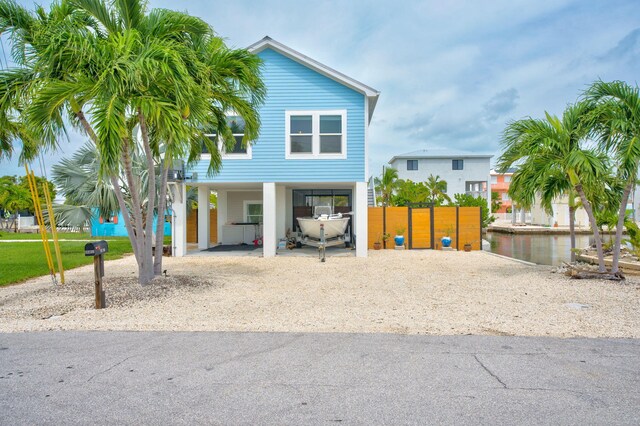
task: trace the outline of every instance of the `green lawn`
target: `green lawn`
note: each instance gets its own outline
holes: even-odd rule
[[[0,287],[23,281],[29,278],[45,275],[49,273],[43,247],[40,242],[22,242],[0,243]],[[84,256],[84,241],[70,242],[61,241],[60,246],[65,271],[80,266],[93,263],[93,257]],[[124,254],[133,252],[128,238],[119,238],[109,242],[109,251],[105,256],[106,260],[121,258]],[[54,266],[58,269],[53,243],[50,243],[51,251],[54,258]]]
[[[40,233],[16,233],[0,232],[0,240],[41,240]],[[124,237],[100,237],[92,238],[89,233],[58,233],[58,239],[80,239],[84,240],[103,239],[109,239],[113,238],[120,239]],[[51,233],[48,234],[49,239],[52,239]]]
[[[25,234],[3,233],[0,236],[0,287],[21,282],[30,278],[49,274],[40,234]],[[84,256],[84,249],[85,241],[108,239],[109,251],[105,256],[106,260],[117,259],[128,253],[133,253],[128,237],[102,237],[92,238],[89,234],[69,233],[59,233],[59,239],[70,239],[83,241],[60,241],[60,247],[65,271],[80,266],[93,263],[93,257]],[[54,263],[57,273],[58,267],[53,242],[50,240],[50,247],[54,259]],[[3,240],[35,240],[32,242],[1,242]],[[170,244],[171,237],[165,237],[165,244]]]

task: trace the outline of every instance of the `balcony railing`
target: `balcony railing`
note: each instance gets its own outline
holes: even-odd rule
[[[466,194],[475,197],[481,197],[485,199],[486,199],[487,196],[486,191],[466,191]]]

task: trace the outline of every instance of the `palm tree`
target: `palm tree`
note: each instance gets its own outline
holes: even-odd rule
[[[395,191],[398,187],[399,183],[398,178],[398,171],[393,168],[383,168],[383,172],[380,178],[374,178],[374,183],[376,187],[376,191],[380,194],[379,199],[380,203],[384,206],[392,206],[392,198]]]
[[[209,173],[219,170],[221,158],[217,146],[204,135],[215,131],[229,148],[235,141],[224,114],[231,109],[244,118],[246,144],[257,137],[259,126],[258,107],[264,98],[265,90],[259,75],[260,59],[245,50],[230,50],[204,21],[183,13],[160,9],[147,10],[143,0],[74,0],[53,5],[48,15],[41,10],[33,14],[10,1],[0,1],[0,29],[11,33],[20,73],[0,73],[0,111],[16,111],[23,107],[26,126],[45,144],[54,145],[64,129],[64,115],[71,115],[73,125],[83,129],[100,153],[100,173],[111,182],[130,237],[138,265],[140,283],[146,283],[161,271],[162,254],[152,257],[152,220],[154,212],[165,210],[167,172],[175,159],[186,158],[191,162],[198,160],[203,143],[211,154]],[[133,172],[132,153],[140,137],[148,178],[147,188],[142,188]],[[129,190],[125,195],[119,178],[123,174]],[[164,228],[159,228],[155,239],[162,241]],[[160,182],[160,196],[156,196],[156,181]],[[156,174],[156,164],[161,164],[161,172]]]
[[[498,161],[497,170],[505,170],[518,163],[518,169],[512,177],[509,193],[514,200],[526,208],[532,205],[538,193],[542,194],[543,206],[549,209],[551,200],[561,195],[567,195],[572,206],[570,213],[570,233],[574,235],[575,201],[572,191],[577,194],[589,218],[591,228],[594,234],[600,272],[606,272],[600,235],[590,201],[587,194],[600,185],[599,179],[606,175],[607,167],[607,156],[585,147],[585,140],[590,130],[584,118],[589,111],[587,103],[577,103],[566,108],[561,119],[545,112],[545,119],[528,118],[510,122],[503,133],[502,144],[504,151]],[[575,237],[572,237],[572,252],[575,247]]]
[[[441,180],[439,175],[434,176],[430,175],[425,183],[427,190],[427,196],[428,202],[435,204],[440,204],[445,200],[449,203],[451,203],[451,198],[446,194],[447,188],[447,183],[445,180]]]
[[[19,184],[17,179],[13,176],[5,176],[0,179],[0,207],[5,213],[10,213],[13,218],[13,225],[15,228],[16,233],[17,231],[17,215],[19,211],[32,209],[33,203],[31,194],[27,188],[23,185]]]
[[[57,164],[52,167],[52,179],[61,195],[65,196],[65,204],[57,204],[53,206],[56,222],[59,226],[82,227],[87,226],[97,210],[100,216],[109,217],[120,213],[120,208],[112,185],[109,180],[101,179],[99,172],[99,153],[93,144],[87,143],[70,157],[64,158]],[[144,159],[138,150],[134,150],[132,160],[134,176],[138,177],[139,187],[147,188],[148,182]],[[197,199],[197,188],[190,188],[187,192],[187,213],[188,215]],[[129,192],[125,176],[120,176],[119,178],[122,189],[125,193]],[[162,215],[157,212],[155,212],[162,224]],[[144,206],[148,200],[142,200]],[[157,192],[161,192],[158,187]]]
[[[614,246],[611,272],[616,275],[619,271],[619,261],[622,236],[626,214],[626,209],[630,194],[636,184],[640,162],[640,95],[638,86],[633,87],[622,81],[605,82],[597,81],[583,94],[586,100],[594,104],[594,110],[592,116],[594,120],[594,135],[598,137],[602,146],[614,155],[618,178],[624,182],[624,188],[620,201]]]
[[[410,204],[423,203],[427,201],[427,190],[423,182],[414,182],[410,180],[403,180],[401,179],[397,181],[397,186],[394,194],[391,199],[393,205],[398,206],[406,206]]]

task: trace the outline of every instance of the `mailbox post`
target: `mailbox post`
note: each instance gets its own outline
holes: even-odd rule
[[[102,240],[85,244],[85,256],[94,256],[95,290],[95,305],[96,309],[101,309],[106,307],[105,293],[102,287],[102,278],[104,275],[104,253],[108,253],[108,245],[106,241]]]

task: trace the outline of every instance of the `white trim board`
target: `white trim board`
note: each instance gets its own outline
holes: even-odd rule
[[[287,110],[285,113],[285,159],[290,160],[301,160],[305,159],[322,160],[347,159],[347,110]],[[320,153],[320,116],[325,115],[340,115],[342,118],[342,153]],[[312,116],[312,153],[291,153],[290,132],[291,116],[308,115]]]

